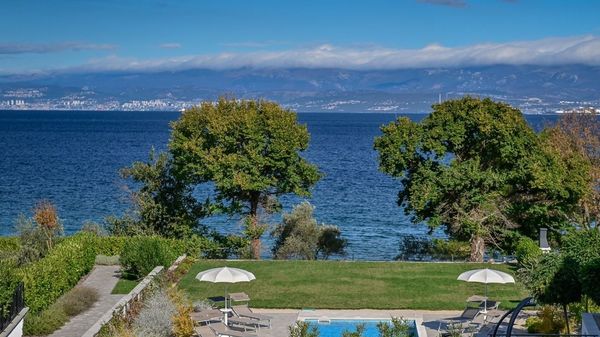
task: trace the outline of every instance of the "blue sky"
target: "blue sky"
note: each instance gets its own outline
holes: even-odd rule
[[[58,69],[82,70],[141,69],[176,69],[190,67],[283,66],[338,66],[351,68],[428,66],[497,63],[595,63],[600,61],[600,1],[507,0],[407,0],[401,1],[365,0],[277,1],[273,0],[219,1],[100,0],[96,1],[54,0],[3,0],[0,4],[0,72],[8,73]]]

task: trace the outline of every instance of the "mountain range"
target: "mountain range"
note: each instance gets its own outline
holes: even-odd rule
[[[600,67],[581,65],[548,66],[526,65],[494,65],[489,66],[458,68],[442,68],[361,70],[324,68],[248,68],[217,70],[201,69],[155,72],[91,72],[85,73],[61,72],[41,74],[0,76],[0,101],[21,97],[27,102],[55,101],[73,99],[92,102],[125,102],[133,100],[159,100],[189,102],[212,99],[224,94],[233,95],[239,98],[263,98],[275,100],[298,111],[401,112],[418,112],[427,111],[431,104],[439,100],[466,95],[487,96],[506,101],[529,113],[543,113],[580,106],[600,106]]]

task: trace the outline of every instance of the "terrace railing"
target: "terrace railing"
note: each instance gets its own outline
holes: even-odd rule
[[[8,307],[7,312],[3,313],[0,312],[0,332],[4,331],[8,327],[12,321],[22,310],[25,306],[24,297],[24,285],[22,282],[18,284],[13,293],[11,304]]]

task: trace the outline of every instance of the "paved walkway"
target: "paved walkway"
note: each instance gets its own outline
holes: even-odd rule
[[[72,318],[60,329],[48,336],[51,337],[81,337],[103,314],[114,306],[124,295],[112,295],[111,292],[119,278],[119,266],[95,266],[94,268],[84,281],[77,286],[87,286],[96,289],[99,294],[99,299],[90,309]]]

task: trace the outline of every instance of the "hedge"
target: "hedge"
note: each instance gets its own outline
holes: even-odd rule
[[[12,302],[14,292],[16,288],[20,281],[20,279],[17,273],[17,267],[12,260],[0,260],[0,316],[5,318],[8,313],[8,309]]]
[[[13,255],[20,250],[21,246],[20,243],[20,239],[17,237],[0,237],[0,258],[5,257],[9,257],[7,256]]]
[[[18,277],[23,280],[25,287],[25,300],[32,313],[39,312],[47,308],[61,296],[75,286],[83,276],[90,272],[94,265],[96,255],[100,254],[109,256],[120,255],[124,248],[133,240],[139,240],[134,237],[99,236],[88,232],[81,232],[62,239],[45,257],[22,268],[17,271]],[[151,237],[168,249],[169,260],[184,253],[193,256],[199,256],[211,243],[208,239],[197,237],[186,240],[178,240],[159,237]],[[18,238],[1,238],[0,243],[0,252],[3,247],[7,249],[19,249]],[[5,293],[9,293],[9,289],[0,289],[0,298]]]
[[[21,270],[21,274],[25,287],[25,300],[31,311],[35,313],[47,308],[52,304],[61,296],[77,284],[81,278],[87,274],[93,267],[96,254],[95,242],[96,236],[89,233],[79,233],[68,238],[62,241],[51,250],[47,256],[27,266]]]

